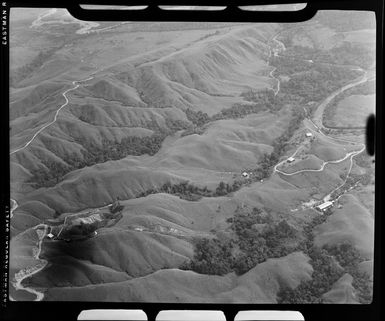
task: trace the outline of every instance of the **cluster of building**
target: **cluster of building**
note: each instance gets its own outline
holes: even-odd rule
[[[314,135],[310,132],[306,132],[305,136],[307,137],[305,138],[312,138],[313,136]],[[287,160],[288,163],[291,163],[295,161],[295,158],[293,157],[289,157]]]
[[[92,231],[93,230],[105,226],[109,220],[113,219],[117,220],[121,214],[122,209],[123,211],[124,205],[123,207],[117,199],[115,202],[108,206],[109,210],[109,213],[102,212],[104,213],[99,212],[99,209],[94,209],[88,212],[79,214],[70,215],[65,218],[63,222],[59,225],[49,225],[50,230],[48,234],[46,235],[48,239],[62,239],[61,235],[64,233],[68,235],[67,239],[75,239],[79,237],[79,235],[84,236],[83,234],[88,232],[86,231],[91,231],[94,235],[98,234],[96,230]],[[90,227],[87,230],[86,227]]]

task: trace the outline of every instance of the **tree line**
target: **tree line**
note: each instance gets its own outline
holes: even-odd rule
[[[74,170],[111,160],[117,160],[125,157],[129,155],[139,156],[144,154],[153,155],[158,152],[164,139],[169,135],[181,130],[185,130],[182,136],[194,133],[202,134],[204,131],[204,126],[213,121],[224,119],[233,119],[245,117],[247,115],[260,112],[266,110],[277,111],[281,109],[284,103],[298,101],[298,97],[288,94],[283,97],[275,96],[272,90],[264,90],[258,91],[250,90],[242,94],[243,98],[250,104],[234,104],[232,107],[224,109],[218,113],[211,116],[204,112],[200,111],[196,112],[190,109],[186,109],[186,116],[189,122],[178,120],[174,120],[166,119],[166,125],[167,129],[161,128],[155,123],[151,124],[150,129],[154,130],[154,134],[142,137],[136,136],[131,136],[123,138],[120,142],[108,141],[104,140],[101,145],[78,137],[74,141],[83,146],[81,158],[76,154],[68,155],[64,162],[60,163],[49,160],[42,161],[43,166],[38,169],[31,171],[33,177],[29,180],[36,188],[53,186],[61,181],[66,174]],[[274,150],[272,154],[264,156],[259,167],[256,171],[257,175],[257,179],[261,179],[269,175],[269,169],[279,157],[281,148],[289,137],[283,134],[275,143]],[[227,188],[227,193],[236,190],[239,186],[239,181],[233,184],[232,189]],[[219,186],[218,195],[225,195],[223,186]],[[289,129],[290,129],[293,123],[289,123]],[[39,60],[45,54],[41,54]]]
[[[31,171],[32,177],[28,182],[33,183],[36,188],[46,187],[50,187],[54,186],[63,180],[64,176],[70,172],[78,169],[113,160],[118,160],[130,155],[139,156],[144,154],[153,155],[157,153],[161,147],[163,141],[173,130],[168,131],[160,129],[152,135],[143,137],[133,136],[124,137],[120,142],[114,142],[104,139],[100,145],[81,138],[76,138],[75,142],[83,146],[81,158],[76,153],[66,156],[66,162],[61,163],[49,160],[42,160],[44,167],[39,168]],[[152,188],[141,193],[136,197],[142,197],[150,194],[161,193],[168,193],[176,195],[184,199],[193,201],[198,200],[203,197],[214,197],[227,195],[240,189],[242,185],[250,183],[250,180],[235,180],[231,183],[219,182],[217,188],[211,192],[206,188],[201,188],[185,182],[172,185],[168,182],[159,188]],[[254,180],[264,179],[270,175],[272,167],[278,162],[280,157],[286,152],[285,148],[287,143],[298,128],[306,115],[300,108],[294,109],[292,117],[285,132],[273,142],[273,152],[264,155],[260,161],[258,167],[252,170]],[[199,117],[205,118],[202,112],[198,112]],[[177,122],[175,126],[181,125]]]
[[[235,180],[231,183],[222,182],[221,180],[215,190],[211,191],[206,188],[208,187],[200,188],[187,182],[175,184],[168,182],[158,188],[153,188],[140,193],[136,197],[143,197],[151,194],[160,193],[168,193],[176,195],[183,199],[187,200],[196,201],[203,197],[213,197],[224,196],[239,190],[244,184],[248,184],[254,180],[259,180],[264,179],[270,176],[272,167],[276,165],[280,158],[286,151],[286,147],[287,143],[291,138],[294,133],[299,127],[302,121],[305,117],[305,112],[300,107],[293,110],[292,117],[285,132],[273,142],[273,151],[269,154],[264,154],[257,167],[251,170],[253,174],[252,179]]]
[[[192,201],[196,201],[204,197],[215,197],[227,195],[238,190],[242,185],[241,181],[235,179],[231,184],[221,181],[218,185],[214,190],[210,190],[206,187],[208,186],[200,187],[192,184],[187,181],[182,182],[173,184],[169,181],[157,188],[152,188],[144,191],[136,195],[136,197],[143,197],[147,196],[151,194],[164,193],[175,195],[185,200]]]
[[[209,238],[199,238],[194,240],[194,255],[191,260],[182,264],[179,269],[194,271],[201,274],[218,275],[224,275],[231,272],[241,275],[270,258],[282,257],[297,251],[302,251],[311,258],[309,263],[313,266],[312,280],[303,281],[294,289],[286,287],[281,288],[277,295],[278,303],[323,303],[323,295],[330,291],[335,282],[347,272],[354,278],[352,284],[356,291],[359,303],[371,303],[373,282],[370,276],[358,268],[359,264],[365,260],[351,243],[345,242],[330,246],[319,247],[314,244],[313,229],[326,221],[327,217],[331,215],[331,211],[323,215],[318,215],[304,226],[302,233],[290,225],[284,220],[276,221],[268,214],[258,208],[248,209],[238,207],[233,217],[226,219],[232,235]]]
[[[280,36],[282,42],[285,43],[286,49],[282,55],[305,60],[312,60],[317,63],[328,63],[336,65],[346,65],[359,66],[365,69],[370,67],[373,64],[375,56],[375,47],[368,46],[363,44],[346,41],[341,43],[341,45],[328,49],[306,47],[294,44],[292,40],[294,34],[298,32],[295,28],[291,28],[284,31]]]
[[[286,147],[288,142],[299,127],[301,123],[305,117],[305,112],[301,109],[298,108],[293,110],[293,116],[288,125],[286,131],[273,142],[273,151],[269,154],[264,154],[262,158],[259,162],[258,167],[252,170],[254,179],[259,180],[264,179],[270,176],[272,167],[274,167],[278,162],[280,158],[286,151]]]
[[[228,219],[229,226],[233,236],[226,238],[200,238],[194,241],[194,255],[191,261],[183,263],[180,268],[186,270],[191,270],[201,274],[222,275],[232,272],[241,275],[245,273],[258,264],[272,257],[278,257],[286,255],[291,251],[286,241],[295,237],[297,231],[284,220],[275,222],[270,215],[258,208],[248,209],[238,207],[233,217]],[[256,225],[261,227],[259,230]]]
[[[331,246],[326,246],[322,248],[312,247],[308,253],[313,270],[312,279],[308,281],[301,282],[299,286],[294,289],[286,288],[281,289],[278,294],[278,303],[284,304],[289,303],[294,303],[298,304],[305,303],[324,303],[323,295],[330,291],[335,282],[342,277],[345,273],[349,273],[353,278],[352,285],[356,291],[358,301],[363,304],[371,303],[373,287],[373,283],[370,276],[366,273],[359,270],[358,265],[365,260],[353,245],[347,241],[339,244]]]
[[[314,64],[314,66],[308,71],[301,73],[290,75],[290,79],[285,82],[281,82],[281,92],[289,94],[299,96],[302,98],[304,103],[312,101],[319,101],[349,82],[361,75],[359,71],[333,66],[318,64]]]
[[[298,245],[296,250],[302,251],[310,257],[310,263],[313,268],[312,279],[307,281],[302,281],[297,287],[293,289],[286,287],[281,288],[277,295],[277,300],[279,304],[294,303],[298,304],[305,303],[323,303],[323,295],[329,291],[337,280],[347,273],[353,275],[353,286],[356,290],[358,295],[358,299],[360,303],[368,303],[371,301],[372,283],[370,276],[363,272],[359,271],[358,264],[364,260],[357,250],[351,243],[345,242],[330,246],[319,247],[314,244],[314,236],[313,231],[315,227],[326,222],[327,218],[334,213],[332,211],[328,211],[321,215],[317,215],[308,223],[304,226],[302,234],[304,238]]]
[[[61,181],[65,175],[71,171],[107,161],[121,159],[129,155],[138,156],[146,154],[151,156],[157,153],[161,147],[163,140],[169,135],[181,130],[186,130],[181,136],[196,133],[203,134],[203,127],[210,122],[223,119],[229,119],[240,118],[253,113],[257,113],[269,107],[273,104],[271,91],[267,90],[258,94],[254,93],[247,99],[262,100],[258,103],[248,104],[237,104],[218,113],[210,117],[208,114],[201,111],[196,112],[188,108],[185,113],[190,123],[182,120],[174,120],[166,119],[166,129],[160,127],[153,121],[150,127],[155,132],[149,136],[132,136],[124,137],[120,142],[103,140],[101,145],[80,137],[75,138],[75,142],[82,145],[83,149],[81,150],[82,156],[75,154],[67,155],[64,161],[61,163],[49,160],[42,160],[43,166],[37,169],[31,171],[32,177],[28,182],[33,183],[36,188],[45,187],[52,187]],[[218,191],[223,195],[223,191]],[[83,121],[87,121],[84,117]]]
[[[81,151],[82,157],[74,153],[65,157],[65,163],[60,163],[51,159],[41,160],[44,166],[37,169],[31,170],[32,177],[27,182],[33,183],[36,188],[45,187],[51,187],[62,181],[65,175],[72,171],[92,165],[109,161],[121,159],[129,155],[139,156],[144,154],[153,155],[161,148],[161,145],[168,133],[164,132],[157,132],[149,136],[131,136],[125,137],[119,142],[111,141],[104,139],[100,145],[87,140],[83,138],[77,138],[74,140],[84,148]]]
[[[202,134],[204,131],[204,126],[214,121],[229,119],[234,119],[243,118],[248,115],[259,113],[263,111],[269,110],[274,112],[278,111],[283,107],[285,100],[275,96],[273,91],[269,89],[255,90],[250,89],[240,95],[249,103],[237,103],[228,108],[224,108],[219,112],[211,116],[204,112],[200,111],[195,111],[189,108],[185,112],[187,119],[193,124],[188,127],[182,135],[183,136],[194,134]]]
[[[375,81],[371,80],[348,89],[344,91],[335,97],[328,105],[323,115],[323,123],[328,127],[333,127],[333,122],[332,120],[335,116],[338,104],[344,99],[352,95],[370,95],[375,94]]]

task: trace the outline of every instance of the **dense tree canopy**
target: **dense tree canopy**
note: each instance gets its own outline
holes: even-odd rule
[[[271,257],[279,257],[287,255],[290,251],[285,244],[288,239],[293,239],[296,233],[295,229],[288,224],[285,220],[275,222],[272,217],[258,208],[248,209],[238,207],[234,216],[226,220],[230,225],[230,229],[233,233],[231,240],[207,239],[202,239],[194,249],[194,256],[191,262],[186,263],[181,267],[203,274],[216,274],[221,275],[233,271],[240,275],[245,273],[258,264]],[[206,256],[213,255],[215,259],[211,260]],[[203,254],[203,250],[207,250],[209,254]],[[261,229],[256,228],[256,225],[260,225]]]

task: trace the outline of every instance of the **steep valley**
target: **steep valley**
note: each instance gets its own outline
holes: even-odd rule
[[[363,76],[365,65],[355,69],[339,60],[347,42],[356,42],[356,33],[343,32],[328,26],[324,16],[307,23],[314,27],[296,32],[280,24],[182,23],[124,23],[89,26],[89,33],[77,33],[79,26],[59,10],[45,17],[55,22],[43,23],[32,13],[14,20],[12,44],[15,55],[11,61],[10,150],[11,198],[17,202],[11,219],[11,274],[15,275],[44,261],[44,268],[23,280],[23,285],[41,291],[45,300],[123,301],[138,302],[183,302],[280,303],[283,289],[296,290],[303,283],[314,281],[318,272],[313,247],[323,248],[349,241],[362,256],[361,262],[371,262],[373,239],[357,237],[362,226],[370,237],[373,233],[373,195],[368,191],[374,177],[374,166],[367,154],[357,161],[363,139],[361,132],[354,132],[356,141],[347,141],[343,132],[333,136],[324,133],[312,119],[319,105],[337,90]],[[39,244],[34,227],[40,224],[47,226],[69,216],[105,208],[118,200],[123,207],[122,216],[113,226],[102,227],[91,237],[84,240],[67,242],[45,237]],[[217,273],[203,272],[210,259],[198,260],[199,246],[205,246],[222,260],[231,259],[226,270]],[[336,201],[341,207],[325,215],[307,203],[321,204],[325,196],[340,188],[346,188],[345,195]],[[325,299],[337,304],[340,299],[339,288],[348,278],[338,269],[338,280],[331,279]],[[336,57],[338,67],[326,67],[323,61],[317,65],[304,61],[320,49],[319,59]],[[37,38],[49,49],[41,51],[34,45],[22,54],[19,50],[28,46],[26,36]],[[18,300],[30,300],[30,294],[13,287],[9,293]],[[251,242],[244,241],[236,224],[238,215]],[[258,248],[267,249],[262,259],[254,256]],[[31,255],[40,246],[39,259]],[[346,211],[359,208],[351,218]],[[293,164],[287,160],[292,155],[298,158]],[[312,99],[311,92],[316,92],[319,99]],[[355,188],[351,193],[347,189],[347,184]],[[356,291],[352,280],[351,293]],[[25,36],[20,33],[28,26]]]

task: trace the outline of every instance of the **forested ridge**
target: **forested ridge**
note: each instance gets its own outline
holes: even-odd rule
[[[299,110],[307,102],[321,100],[336,89],[359,76],[362,73],[347,68],[316,64],[298,63],[297,59],[308,58],[309,53],[295,47],[285,50],[285,56],[271,57],[269,63],[276,68],[275,77],[281,74],[290,75],[289,81],[281,82],[280,91],[276,96],[271,89],[258,90],[250,90],[243,92],[240,96],[248,103],[238,103],[211,116],[204,112],[190,109],[184,110],[188,121],[174,121],[167,119],[165,128],[161,128],[154,122],[148,124],[147,128],[153,131],[152,135],[143,137],[135,136],[128,136],[118,141],[105,141],[100,145],[76,137],[76,142],[82,146],[82,157],[75,155],[68,155],[63,163],[54,163],[50,161],[41,161],[45,166],[31,172],[33,176],[30,180],[36,188],[53,186],[62,180],[67,173],[77,169],[112,160],[118,160],[130,155],[139,156],[144,154],[153,155],[159,151],[165,138],[180,131],[182,136],[193,134],[203,134],[210,123],[218,120],[243,118],[248,115],[263,111],[278,112],[286,105],[293,105],[298,106],[294,113],[287,132],[274,142],[274,149],[273,153],[265,155],[256,171],[256,175],[261,179],[268,176],[268,170],[274,162],[277,162],[285,144],[304,117]],[[332,56],[340,56],[339,51]],[[295,55],[295,59],[290,56]]]
[[[228,219],[230,233],[228,237],[219,239],[215,238],[210,239],[206,238],[196,239],[195,244],[194,256],[192,260],[183,264],[180,268],[197,272],[197,273],[223,275],[234,271],[239,275],[243,274],[258,264],[263,262],[267,259],[273,257],[281,257],[293,252],[292,245],[287,241],[294,238],[297,231],[284,220],[275,222],[270,215],[255,207],[251,209],[247,208],[238,207],[233,217]],[[259,224],[260,230],[255,226]]]
[[[193,260],[183,264],[181,269],[189,269],[199,273],[222,275],[233,272],[241,275],[270,258],[281,257],[299,250],[308,255],[313,271],[311,280],[302,282],[295,289],[281,288],[277,296],[278,303],[320,303],[324,301],[323,295],[332,289],[333,285],[347,272],[352,276],[357,299],[361,303],[370,303],[372,292],[372,281],[369,275],[359,270],[358,264],[366,260],[351,243],[340,243],[333,246],[317,247],[314,243],[313,229],[324,222],[333,213],[329,210],[323,215],[317,215],[299,231],[283,220],[277,222],[259,208],[248,209],[238,208],[233,217],[227,220],[231,233],[226,237],[205,238],[196,240]],[[289,47],[283,56],[272,57],[269,63],[277,69],[274,71],[275,77],[288,74],[289,80],[281,82],[279,95],[273,95],[273,91],[250,91],[243,94],[245,100],[255,103],[264,100],[264,106],[270,106],[270,110],[280,110],[285,103],[294,102],[302,106],[309,102],[322,100],[336,90],[362,75],[362,71],[356,70],[349,65],[359,65],[365,68],[371,62],[364,58],[371,55],[371,51],[346,44],[327,53],[296,46],[290,47],[290,43],[285,43]],[[253,170],[253,177],[260,179],[268,177],[272,166],[277,163],[284,152],[287,143],[306,115],[301,109],[295,109],[287,131],[273,143],[274,151],[264,155],[257,168]],[[193,114],[196,126],[203,126],[210,121],[210,116],[200,113]],[[367,86],[361,86],[360,91],[368,90]],[[360,56],[360,60],[355,59]],[[311,59],[315,62],[307,61]]]

